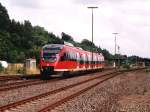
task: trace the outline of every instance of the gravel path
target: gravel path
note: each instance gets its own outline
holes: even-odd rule
[[[50,112],[150,112],[150,90],[149,92],[150,86],[150,73],[141,72],[137,71],[139,72],[126,73],[123,75],[118,76],[98,86],[83,94],[64,104],[56,108],[52,111]],[[139,100],[135,100],[140,97],[142,98]],[[130,101],[134,100],[133,101],[133,102]]]

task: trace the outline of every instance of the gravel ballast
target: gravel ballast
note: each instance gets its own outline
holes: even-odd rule
[[[20,111],[27,112],[37,112],[41,109],[43,109],[43,108],[48,106],[49,105],[54,103],[64,98],[65,97],[69,96],[77,92],[82,90],[83,89],[87,88],[87,85],[90,86],[94,84],[95,84],[101,80],[104,80],[102,79],[95,79],[95,80],[79,85],[72,88],[70,88],[66,90],[64,90],[58,93],[50,95],[51,96],[47,96],[38,100],[36,100],[32,102],[32,101],[21,106],[16,108],[15,110],[16,112]],[[8,111],[11,112],[11,110]]]
[[[105,74],[101,72],[97,74],[89,75],[79,76],[81,77],[68,78],[64,80],[60,80],[55,82],[53,82],[42,84],[30,86],[16,89],[4,92],[2,92],[0,93],[0,97],[1,101],[0,102],[0,106],[6,105],[14,102],[19,101],[23,99],[24,99],[34,96],[50,91],[66,86],[72,84],[85,80],[89,79],[89,78],[97,76],[99,74],[99,75],[101,74]]]
[[[83,94],[77,97],[72,100],[67,102],[60,106],[54,109],[52,112],[150,112],[150,73],[147,73],[143,71],[135,71],[137,72],[127,73],[123,74],[116,77],[105,82]]]

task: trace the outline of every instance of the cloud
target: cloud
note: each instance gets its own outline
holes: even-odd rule
[[[8,2],[10,3],[10,5],[15,7],[19,7],[30,8],[40,8],[41,6],[40,2],[38,1],[40,0],[12,0]]]
[[[100,3],[100,0],[74,0],[75,3],[84,4],[85,5],[89,4],[93,4]]]
[[[91,40],[91,10],[87,9],[87,5],[94,4],[100,8],[94,10],[94,40],[95,44],[102,47],[108,49],[112,54],[114,51],[114,37],[113,32],[121,33],[117,37],[117,43],[120,47],[122,53],[132,55],[146,56],[150,56],[150,52],[148,52],[150,47],[150,37],[149,39],[150,31],[149,33],[150,25],[150,0],[92,0],[53,0],[55,1],[49,0],[1,0],[5,5],[8,10],[10,17],[20,21],[26,20],[30,20],[33,25],[39,25],[45,27],[49,32],[53,32],[57,35],[59,35],[63,32],[70,34],[76,41],[80,41],[85,38]]]

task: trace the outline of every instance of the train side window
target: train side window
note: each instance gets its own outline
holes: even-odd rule
[[[88,59],[90,65],[91,63],[91,56],[89,54]]]
[[[88,56],[86,54],[86,64],[88,64]]]
[[[71,61],[75,60],[74,59],[74,52],[72,50],[70,53]]]
[[[70,52],[67,52],[67,60],[71,60],[71,56]]]
[[[98,55],[98,64],[100,64],[100,57]]]
[[[76,61],[80,63],[80,55],[77,51],[76,54]]]
[[[61,57],[60,61],[65,61],[66,55],[66,53],[64,53]]]
[[[86,63],[86,55],[85,54],[83,55],[84,63]]]
[[[76,55],[75,54],[77,53],[73,52],[73,61],[76,61]]]
[[[85,55],[85,63],[88,64],[88,57],[89,56]]]
[[[69,60],[72,61],[73,59],[73,52],[71,50],[69,53]]]
[[[64,53],[61,57],[60,61],[65,61],[69,59],[69,57],[68,52],[64,52]]]
[[[90,55],[88,55],[88,64],[90,64]]]
[[[96,56],[96,64],[98,64],[98,56]]]
[[[82,54],[81,57],[81,64],[84,64],[86,62],[85,55],[86,54]]]
[[[67,60],[70,60],[70,53],[69,52],[65,53],[67,54]]]
[[[80,60],[81,58],[80,63],[83,64],[84,62],[84,56],[82,54],[81,56]]]
[[[95,59],[95,55],[93,55],[93,63],[94,65],[96,60]]]

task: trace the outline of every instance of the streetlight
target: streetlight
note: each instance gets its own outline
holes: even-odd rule
[[[115,35],[115,47],[114,56],[116,56],[116,35],[120,33],[115,33],[117,32],[113,33],[111,33]],[[116,62],[114,60],[114,67],[116,67]]]
[[[93,41],[93,9],[99,8],[97,7],[86,7],[92,10],[92,43],[94,46]],[[92,65],[93,63],[93,47],[92,49]],[[92,67],[93,69],[93,66]]]

